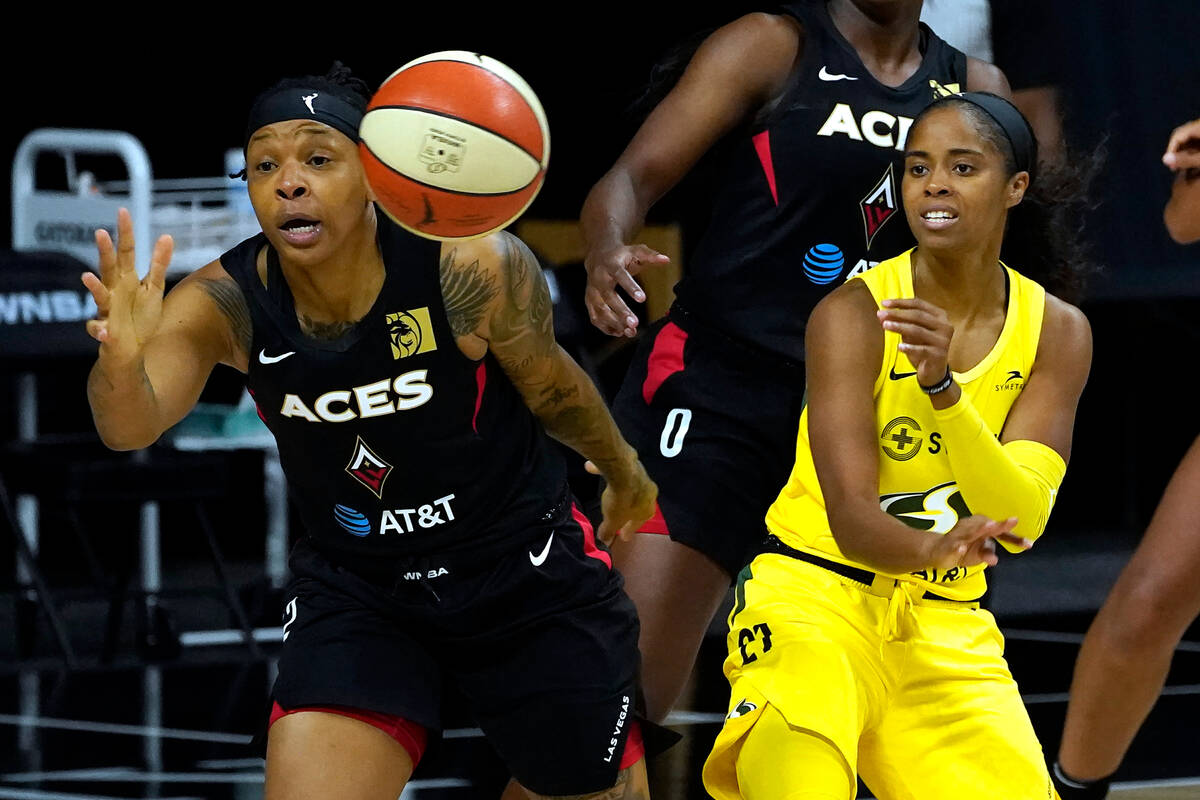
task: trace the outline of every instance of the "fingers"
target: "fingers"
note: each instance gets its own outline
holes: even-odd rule
[[[98,250],[100,279],[107,285],[111,285],[116,269],[116,255],[114,245],[108,230],[98,229],[95,232],[95,240]]]
[[[1175,128],[1170,137],[1163,158],[1164,163],[1169,167],[1177,169],[1173,161],[1183,150],[1200,148],[1200,118]]]
[[[82,276],[82,282],[92,295],[93,299],[97,306],[99,316],[104,317],[108,315],[108,310],[110,302],[110,292],[98,276],[90,272],[85,272]]]
[[[1200,167],[1200,145],[1195,149],[1187,149],[1176,152],[1168,153],[1164,155],[1163,160],[1164,164],[1176,172],[1182,172]]]
[[[86,330],[89,335],[98,342],[103,343],[108,340],[107,321],[98,319],[86,321]]]
[[[601,522],[596,532],[599,540],[607,546],[612,542],[614,535],[613,525],[606,516]]]
[[[997,535],[996,539],[1009,544],[1022,550],[1029,550],[1033,545],[1033,541],[1024,537],[1009,533]]]
[[[585,471],[591,474],[596,475],[600,475],[602,474],[598,467],[591,461],[587,460],[584,465]]]
[[[645,294],[640,285],[633,277],[627,268],[623,268],[617,272],[615,276],[617,284],[626,290],[635,301],[640,303],[645,301]]]
[[[135,260],[135,243],[131,216],[127,209],[121,208],[118,212],[118,233],[116,262],[118,274],[136,273]]]
[[[592,324],[603,332],[611,336],[622,336],[626,327],[620,322],[617,316],[603,300],[599,291],[590,287],[585,292],[585,304]]]
[[[169,266],[173,252],[173,238],[168,235],[163,235],[156,242],[152,255],[147,280],[148,284],[161,293],[165,290],[165,281],[167,270]]]

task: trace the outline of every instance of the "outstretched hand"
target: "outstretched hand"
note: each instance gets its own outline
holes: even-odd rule
[[[669,263],[669,257],[641,244],[621,246],[595,255],[589,253],[584,262],[588,277],[585,301],[592,323],[604,333],[614,336],[634,337],[639,320],[616,290],[619,285],[637,302],[645,302],[645,292],[634,278],[644,267]]]
[[[973,515],[962,519],[948,532],[934,540],[927,559],[929,568],[948,569],[955,567],[967,567],[983,564],[994,566],[998,561],[996,553],[996,541],[1000,540],[1022,550],[1028,550],[1032,545],[1032,541],[1012,533],[1018,521],[1013,517],[999,522],[980,515]]]
[[[97,318],[87,322],[87,332],[101,344],[100,357],[120,363],[134,362],[140,356],[143,348],[157,328],[161,315],[166,273],[173,253],[173,239],[168,235],[161,236],[155,244],[147,277],[138,279],[135,264],[135,245],[131,215],[126,208],[118,211],[116,246],[106,229],[94,232],[99,255],[99,275],[89,272],[83,274],[82,281],[93,297],[98,309]]]
[[[618,536],[624,541],[629,541],[642,525],[655,514],[658,488],[638,461],[633,478],[627,484],[618,485],[608,480],[601,496],[602,521],[597,531],[598,538],[607,546]],[[603,475],[598,467],[590,460],[585,463],[585,470],[594,475]]]

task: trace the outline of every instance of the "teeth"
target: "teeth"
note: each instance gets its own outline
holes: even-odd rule
[[[316,231],[318,225],[310,224],[309,225],[297,226],[286,229],[291,232],[306,233],[311,233]]]
[[[953,219],[954,217],[949,211],[931,211],[923,215],[923,218],[930,220],[947,219]]]

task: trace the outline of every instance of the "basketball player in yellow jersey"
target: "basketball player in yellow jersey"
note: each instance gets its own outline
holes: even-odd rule
[[[703,770],[706,788],[717,799],[853,798],[859,773],[880,800],[1043,799],[1056,797],[1040,746],[1003,657],[1003,641],[993,617],[976,602],[985,590],[984,567],[996,563],[996,541],[1015,553],[1028,548],[1043,531],[1069,458],[1074,414],[1092,359],[1090,328],[1082,313],[999,260],[1010,211],[1024,200],[1037,163],[1034,135],[1016,107],[993,94],[969,93],[937,101],[916,119],[907,142],[902,198],[919,246],[851,280],[816,306],[806,333],[808,393],[791,477],[768,512],[765,548],[739,576],[724,670],[732,689],[728,717]],[[1046,264],[1072,266],[1048,251]]]

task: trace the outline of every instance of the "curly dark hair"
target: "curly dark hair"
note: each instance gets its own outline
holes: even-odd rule
[[[373,94],[367,82],[355,76],[350,69],[340,61],[335,61],[329,70],[322,76],[311,75],[285,78],[260,93],[255,99],[255,103],[263,97],[283,89],[312,87],[326,91],[364,110]]]
[[[1078,302],[1083,298],[1088,280],[1102,272],[1101,266],[1091,256],[1089,243],[1084,235],[1087,217],[1099,204],[1089,191],[1106,158],[1106,142],[1102,141],[1085,154],[1066,151],[1052,162],[1041,160],[1021,203],[1009,210],[1000,258],[1007,264],[1040,283],[1051,293],[1070,302]],[[909,135],[929,113],[944,108],[956,108],[969,119],[978,134],[1001,153],[1009,176],[1016,174],[1018,167],[1012,144],[998,122],[978,105],[953,95],[938,99],[921,111],[913,122]]]

